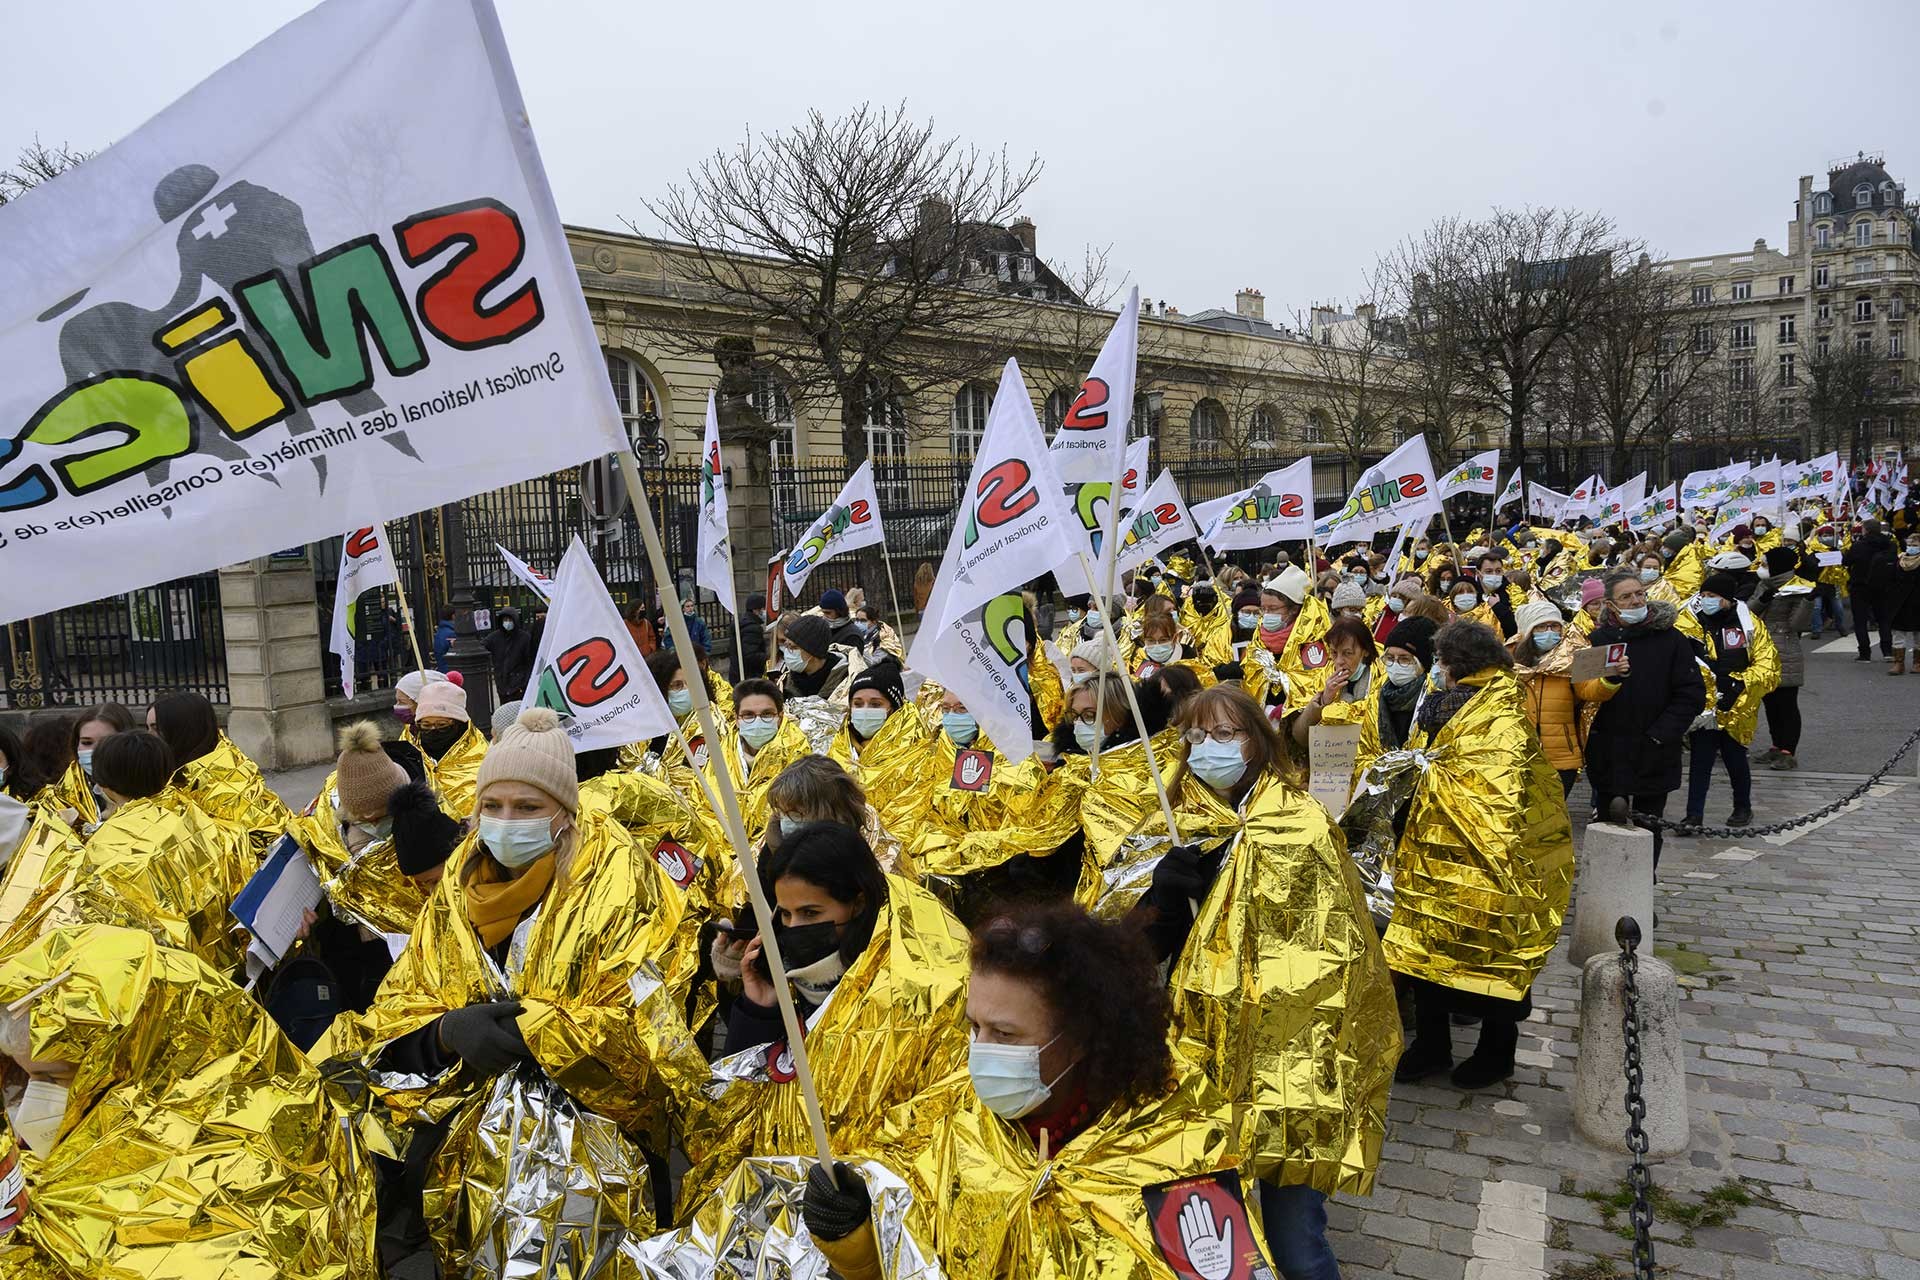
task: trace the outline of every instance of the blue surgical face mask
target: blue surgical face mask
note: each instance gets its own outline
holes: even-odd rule
[[[1646,620],[1650,607],[1643,605],[1630,609],[1622,609],[1616,610],[1620,621],[1627,625],[1635,625]]]
[[[1144,646],[1144,651],[1148,659],[1157,663],[1165,663],[1173,656],[1175,647],[1172,643],[1157,643]]]
[[[807,662],[806,654],[796,648],[783,646],[781,650],[781,660],[783,668],[789,672],[798,672],[805,669]]]
[[[1261,616],[1258,612],[1250,611],[1242,611],[1237,616],[1238,625],[1245,630],[1253,630],[1261,624]]]
[[[854,732],[864,739],[870,738],[884,725],[890,714],[889,709],[869,706],[851,708],[849,715],[850,723]]]
[[[1563,639],[1563,633],[1559,631],[1536,631],[1532,637],[1534,645],[1542,652],[1550,651],[1559,645]]]
[[[1662,571],[1656,567],[1643,567],[1638,572],[1638,577],[1642,583],[1651,583],[1659,579]]]
[[[482,815],[478,821],[479,838],[489,852],[501,865],[511,868],[520,868],[532,864],[554,847],[555,840],[550,817],[511,819]]]
[[[738,727],[739,735],[753,749],[757,751],[766,745],[778,732],[779,722],[777,717],[741,717]]]
[[[978,726],[976,718],[970,713],[963,711],[950,711],[942,713],[942,724],[943,730],[951,741],[963,747],[970,745],[977,738]]]
[[[1470,611],[1478,606],[1478,596],[1464,593],[1453,596],[1453,603],[1457,612],[1465,613]]]
[[[1487,572],[1482,575],[1482,584],[1489,588],[1498,588],[1504,584],[1504,573]]]
[[[1389,661],[1385,663],[1385,673],[1389,682],[1397,687],[1403,687],[1418,680],[1422,674],[1418,663],[1404,663]]]
[[[1247,762],[1241,747],[1237,741],[1217,742],[1210,737],[1189,747],[1187,764],[1194,776],[1207,785],[1217,790],[1229,789],[1241,780],[1247,770]]]
[[[502,631],[511,633],[515,628],[515,621],[509,618],[501,620],[500,625]]]
[[[1386,601],[1386,608],[1393,613],[1400,613],[1404,608],[1406,603],[1403,597],[1396,595],[1390,595]]]
[[[1067,620],[1070,624],[1080,622],[1084,615],[1083,610],[1070,608],[1066,612],[1066,616]]]
[[[1713,596],[1700,596],[1694,606],[1694,613],[1702,615],[1711,616],[1718,613],[1723,608],[1723,603],[1720,598]]]
[[[78,748],[76,754],[78,763],[88,777],[92,777],[92,762],[94,753],[92,748]]]
[[[1097,727],[1093,722],[1075,720],[1073,730],[1075,740],[1083,751],[1091,752],[1097,736]]]
[[[672,713],[677,717],[684,718],[692,711],[692,699],[690,690],[684,688],[669,690],[667,697],[667,702]]]
[[[1263,629],[1270,631],[1279,631],[1287,625],[1287,618],[1284,614],[1274,611],[1262,613],[1261,622]]]

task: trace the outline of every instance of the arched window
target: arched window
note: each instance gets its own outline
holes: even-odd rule
[[[1049,395],[1044,404],[1044,423],[1048,433],[1057,430],[1061,425],[1077,394],[1077,390],[1063,387],[1056,390]]]
[[[1161,424],[1162,408],[1159,392],[1137,392],[1134,397],[1132,414],[1128,431],[1128,441],[1131,442],[1157,435]]]
[[[1308,444],[1321,444],[1326,442],[1327,434],[1324,412],[1316,409],[1308,412],[1302,426],[1302,440]]]
[[[1815,195],[1813,201],[1813,212],[1817,215],[1831,214],[1832,206],[1832,198],[1829,192],[1820,192]]]
[[[646,374],[634,360],[610,351],[603,351],[604,360],[627,437],[637,447],[647,436],[658,434],[661,425],[660,400],[655,388]]]
[[[1196,453],[1203,449],[1220,447],[1225,441],[1226,414],[1222,405],[1214,399],[1203,399],[1196,404],[1191,415],[1190,431],[1192,448]]]
[[[950,427],[950,451],[953,457],[970,459],[977,451],[985,430],[993,399],[994,389],[983,384],[967,384],[960,387],[955,396],[951,412]]]
[[[1277,445],[1276,414],[1272,406],[1264,404],[1255,408],[1250,415],[1248,431],[1248,445],[1252,451],[1270,451]]]
[[[1854,189],[1854,195],[1856,208],[1865,208],[1871,206],[1874,188],[1870,182],[1860,182]]]

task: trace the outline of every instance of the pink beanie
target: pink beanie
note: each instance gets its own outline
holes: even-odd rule
[[[1582,585],[1580,596],[1582,607],[1602,600],[1604,593],[1603,581],[1596,577],[1585,580]]]

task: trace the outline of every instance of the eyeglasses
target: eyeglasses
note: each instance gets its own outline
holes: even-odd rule
[[[1185,730],[1182,734],[1183,739],[1191,745],[1198,745],[1210,737],[1216,743],[1230,743],[1245,737],[1244,731],[1238,727],[1228,726],[1205,730],[1198,727]]]
[[[1097,720],[1097,711],[1090,709],[1083,712],[1075,713],[1073,717],[1077,722],[1091,725]]]
[[[738,720],[740,724],[759,722],[764,723],[776,723],[780,717],[779,712],[767,712],[765,713],[748,713],[739,715]]]

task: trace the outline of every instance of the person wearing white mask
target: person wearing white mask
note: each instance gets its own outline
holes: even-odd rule
[[[804,615],[793,620],[787,628],[779,646],[780,684],[783,695],[788,698],[814,696],[830,699],[849,677],[849,665],[845,657],[833,648],[829,623],[823,617]]]
[[[1150,956],[1126,927],[1097,920],[1070,903],[1012,905],[996,913],[973,937],[966,1008],[971,1034],[967,1065],[915,1106],[935,1115],[921,1143],[881,1160],[904,1176],[927,1212],[906,1219],[912,1238],[956,1280],[1035,1275],[1100,1276],[1104,1280],[1144,1280],[1169,1274],[1155,1237],[1144,1169],[1135,1153],[1153,1150],[1152,1180],[1203,1178],[1234,1162],[1229,1147],[1231,1105],[1194,1067],[1171,1052],[1169,1010]],[[801,1211],[807,1230],[838,1275],[857,1280],[882,1277],[868,1188],[851,1165],[837,1164],[832,1178],[817,1164],[810,1170]],[[1223,1274],[1252,1240],[1244,1218],[1228,1219],[1187,1203],[1183,1245],[1205,1274]],[[1044,1178],[1050,1190],[1040,1197],[1026,1190]]]
[[[873,744],[884,750],[885,744],[903,745],[922,736],[921,722],[917,716],[909,715],[895,725],[893,721],[905,702],[903,671],[889,656],[866,666],[850,683],[847,722],[829,743],[827,754],[851,772],[861,768],[862,754]],[[879,738],[884,729],[887,738]]]
[[[762,680],[746,680],[735,688],[736,720],[720,727],[721,750],[705,752],[710,789],[719,785],[712,772],[717,760],[724,759],[731,770],[749,840],[757,843],[763,836],[769,819],[767,791],[776,777],[793,761],[812,752],[812,745],[797,721],[785,714],[785,697],[774,683]]]
[[[1071,650],[1068,665],[1067,685],[1069,689],[1088,684],[1099,674],[1116,670],[1117,665],[1113,659],[1113,650],[1104,633],[1089,639],[1083,640]]]
[[[1124,686],[1120,676],[1109,673],[1099,679],[1091,679],[1072,688],[1068,696],[1067,714],[1051,736],[1061,758],[1072,755],[1090,756],[1096,739],[1104,752],[1123,740],[1136,740]],[[1103,707],[1100,685],[1105,682]]]
[[[1529,719],[1539,735],[1548,758],[1559,775],[1565,794],[1570,792],[1584,761],[1585,725],[1594,712],[1580,696],[1569,675],[1573,654],[1589,646],[1586,638],[1570,631],[1558,605],[1536,598],[1515,609],[1516,633],[1508,643]]]

